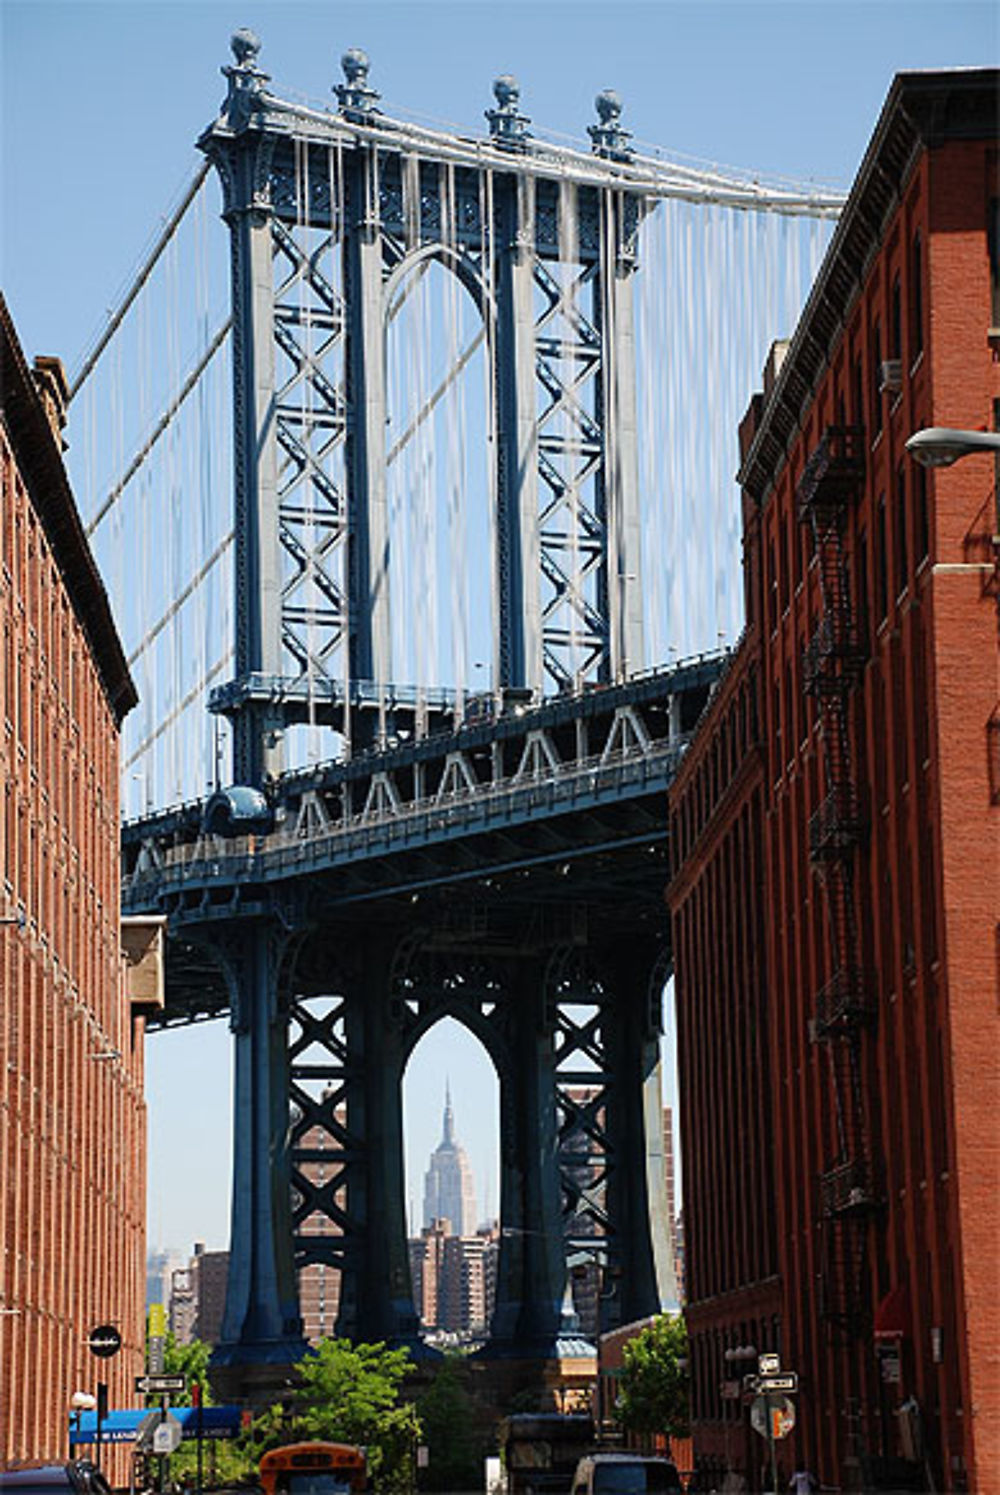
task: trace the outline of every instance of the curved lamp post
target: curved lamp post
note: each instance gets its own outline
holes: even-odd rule
[[[1000,453],[1000,432],[971,431],[941,427],[933,427],[917,431],[905,442],[906,450],[922,465],[933,468],[949,466],[966,456],[986,452]]]

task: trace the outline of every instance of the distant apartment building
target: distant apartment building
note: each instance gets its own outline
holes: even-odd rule
[[[168,1308],[169,1327],[179,1343],[189,1343],[194,1339],[214,1346],[220,1340],[229,1266],[229,1253],[225,1251],[207,1251],[203,1243],[197,1242],[187,1267],[173,1269]]]
[[[119,900],[119,731],[136,694],[64,469],[61,436],[68,385],[58,359],[26,361],[5,301],[0,299],[0,997],[0,1467],[66,1458],[70,1397],[105,1383],[111,1405],[128,1406],[144,1360],[145,1134],[143,1001],[158,1001],[157,928],[143,925],[123,933]],[[109,1324],[119,1332],[123,1348],[100,1362],[87,1349],[90,1331]],[[112,1450],[104,1461],[114,1483],[125,1480],[125,1454]]]
[[[423,1230],[420,1237],[409,1242],[409,1252],[414,1303],[422,1326],[428,1332],[438,1331],[458,1334],[483,1335],[487,1333],[495,1302],[499,1231],[496,1227],[487,1227],[470,1236],[455,1236],[448,1220],[437,1220]]]

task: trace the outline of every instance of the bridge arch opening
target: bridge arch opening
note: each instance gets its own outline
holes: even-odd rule
[[[492,690],[496,682],[495,657],[498,622],[491,381],[486,320],[473,273],[455,246],[440,244],[404,259],[387,285],[385,308],[386,402],[386,494],[388,526],[392,680],[427,688],[451,686],[463,700]]]
[[[426,1031],[410,1053],[402,1081],[406,1191],[411,1283],[422,1334],[431,1341],[475,1343],[487,1339],[499,1251],[499,1080],[493,1061],[481,1040],[461,1021],[445,1016]]]

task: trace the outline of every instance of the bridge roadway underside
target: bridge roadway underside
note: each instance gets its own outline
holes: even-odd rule
[[[168,915],[167,1003],[151,1027],[198,1021],[228,1013],[235,1038],[235,1170],[229,1290],[214,1374],[225,1393],[267,1398],[303,1350],[296,1271],[320,1263],[339,1273],[338,1334],[421,1347],[406,1241],[401,1091],[406,1064],[419,1039],[443,1016],[461,1021],[483,1044],[497,1071],[500,1097],[500,1258],[488,1353],[538,1367],[558,1357],[569,1271],[582,1259],[600,1267],[602,1329],[633,1321],[676,1299],[666,1224],[659,1072],[662,990],[668,967],[666,790],[721,664],[717,661],[604,695],[598,705],[559,703],[424,745],[286,779],[272,794],[269,826],[220,836],[201,805],[125,829],[125,911]]]

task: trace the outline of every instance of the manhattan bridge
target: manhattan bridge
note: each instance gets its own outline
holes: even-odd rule
[[[485,1047],[499,1079],[501,1248],[488,1354],[535,1363],[557,1355],[569,1272],[582,1257],[600,1264],[602,1329],[645,1317],[676,1297],[666,1229],[659,1061],[664,987],[670,972],[666,790],[742,623],[735,430],[772,340],[792,329],[843,200],[837,193],[669,159],[634,144],[613,91],[599,93],[586,147],[545,138],[526,116],[515,79],[498,78],[479,134],[419,122],[383,107],[363,52],[347,51],[332,106],[278,96],[259,64],[259,41],[238,31],[220,113],[197,142],[204,159],[73,381],[73,475],[142,700],[124,732],[124,912],[166,916],[167,1000],[151,1027],[228,1017],[235,1043],[234,1170],[229,1289],[216,1370],[241,1392],[274,1385],[304,1351],[296,1275],[319,1263],[339,1278],[338,1334],[420,1347],[405,1237],[401,1080],[415,1045],[443,1017],[459,1020]]]

